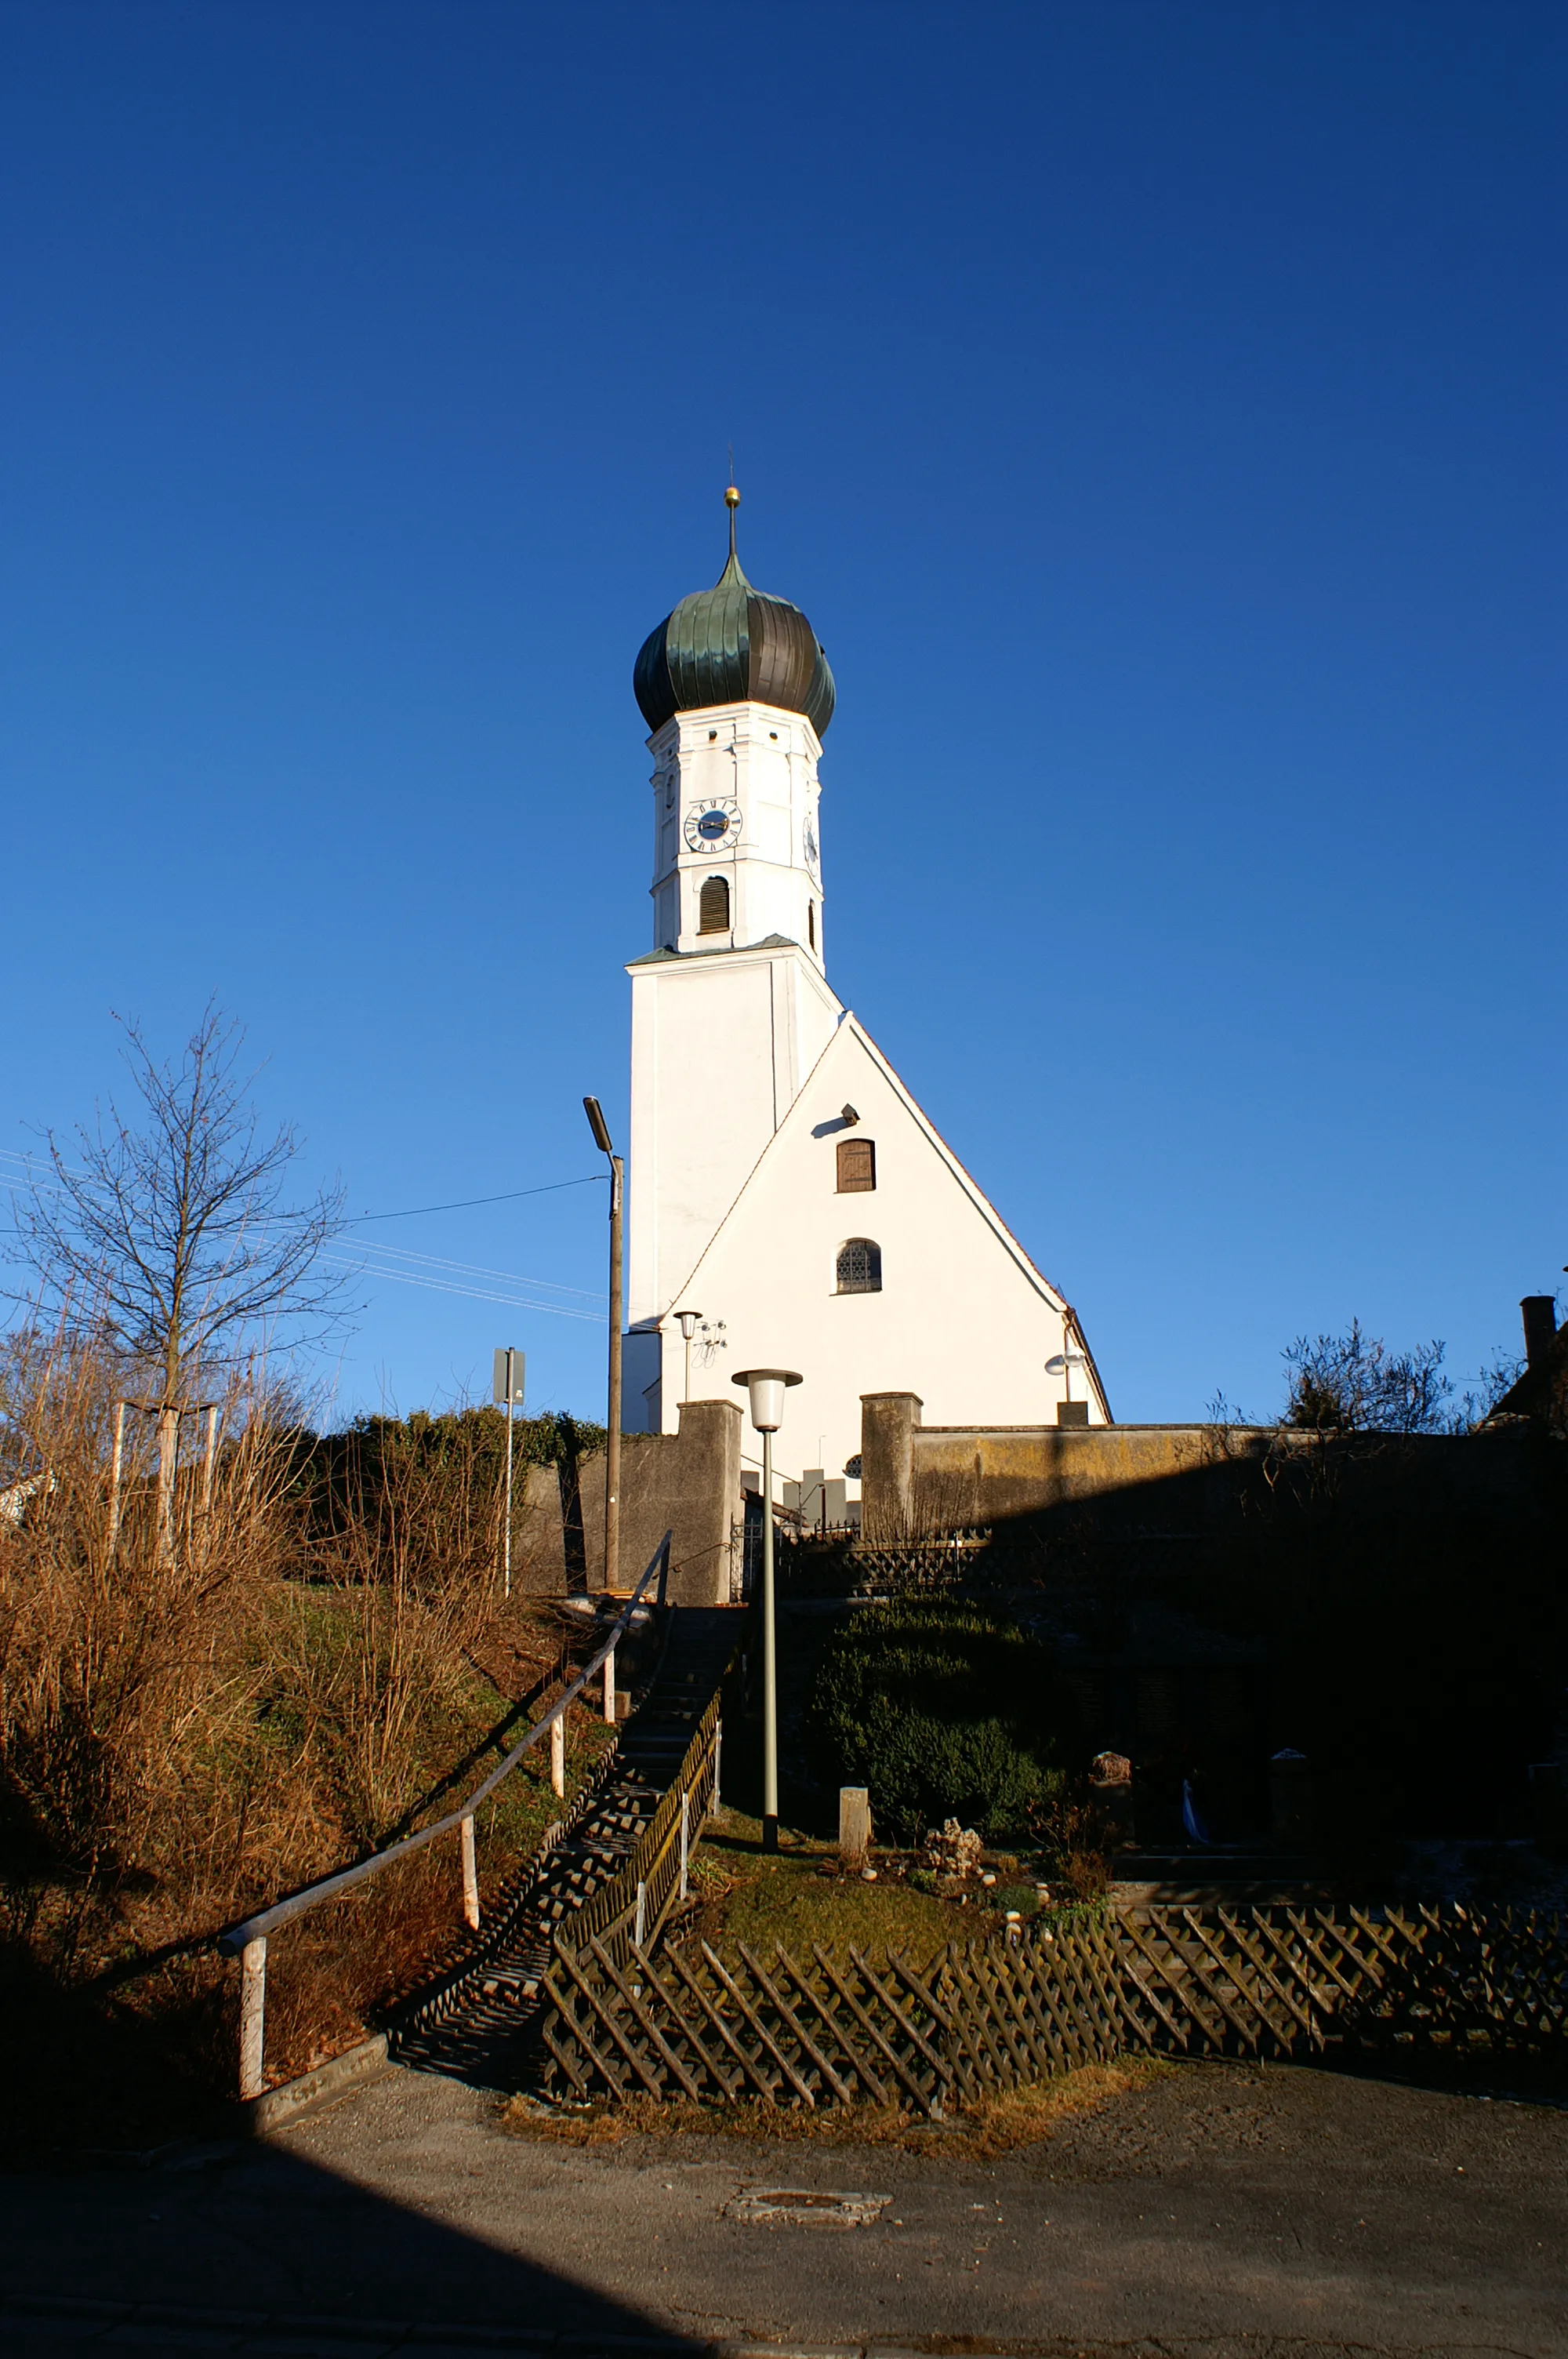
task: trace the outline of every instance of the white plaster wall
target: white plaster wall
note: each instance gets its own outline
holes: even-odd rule
[[[1054,1421],[1063,1386],[1043,1364],[1064,1348],[1065,1309],[829,989],[824,973],[820,875],[808,857],[806,823],[819,831],[818,741],[804,717],[750,702],[678,715],[653,737],[654,957],[633,963],[633,1067],[628,1277],[627,1426],[677,1430],[686,1353],[673,1313],[684,1305],[725,1326],[725,1350],[694,1356],[692,1397],[731,1397],[730,1373],[752,1364],[797,1366],[807,1381],[790,1394],[778,1454],[782,1474],[820,1465],[835,1474],[860,1448],[860,1394],[890,1388],[920,1393],[926,1424],[1030,1425]],[[870,1194],[837,1194],[835,1150],[846,1100],[878,1148],[878,1188]],[[883,1250],[883,1290],[843,1297],[835,1290],[837,1249],[850,1235],[871,1236]],[[686,818],[718,801],[737,807],[732,839],[717,853],[687,846]],[[697,901],[704,877],[718,871],[730,882],[730,931],[699,936]],[[1073,1387],[1101,1423],[1104,1408],[1082,1377]]]
[[[823,921],[820,864],[808,856],[808,832],[820,839],[819,742],[805,716],[750,701],[676,715],[648,741],[653,762],[653,880],[654,945],[687,951],[753,944],[775,934],[798,943],[819,969],[823,966]],[[717,850],[690,847],[685,832],[687,819],[716,802],[737,806],[735,838]],[[730,884],[731,928],[728,935],[698,933],[698,895],[705,877],[721,874]]]
[[[815,962],[792,945],[777,951],[710,951],[633,965],[631,1132],[628,1215],[627,1319],[633,1325],[667,1312],[836,1030],[843,1011]]]
[[[1044,1362],[1065,1348],[1065,1305],[935,1135],[853,1017],[846,1019],[687,1284],[696,1307],[727,1324],[723,1358],[693,1368],[693,1397],[734,1397],[730,1375],[752,1364],[797,1368],[806,1381],[789,1393],[775,1453],[780,1471],[794,1478],[809,1465],[838,1473],[860,1446],[860,1394],[908,1388],[922,1396],[926,1424],[1024,1425],[1054,1423],[1063,1379],[1045,1375]],[[883,1286],[880,1294],[838,1295],[835,1287],[838,1245],[860,1234],[881,1245]],[[838,1194],[836,1145],[846,1135],[875,1140],[878,1184],[871,1193]],[[668,1322],[661,1401],[665,1430],[676,1430],[684,1364],[678,1327]],[[838,1120],[847,1100],[862,1117],[852,1132]],[[1091,1397],[1090,1421],[1104,1423],[1103,1407]],[[1084,1371],[1075,1375],[1075,1397],[1087,1391]],[[756,1450],[748,1423],[745,1448]]]
[[[631,1325],[645,1324],[668,1311],[834,1032],[843,1012],[824,976],[820,867],[811,857],[812,832],[818,827],[820,742],[803,716],[749,701],[676,715],[648,741],[652,759],[654,947],[677,955],[633,963],[627,1317]],[[703,880],[717,872],[730,883],[731,928],[725,933],[698,933],[698,899]],[[687,844],[686,821],[714,803],[735,807],[730,836],[717,851]],[[653,1364],[638,1392],[652,1403],[658,1368]],[[754,946],[777,938],[780,947],[762,951]],[[662,1414],[672,1425],[668,1386]]]

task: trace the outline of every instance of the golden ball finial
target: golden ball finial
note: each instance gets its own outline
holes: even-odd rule
[[[724,495],[726,505],[733,511],[740,504],[741,495],[736,486],[732,484],[726,488]]]

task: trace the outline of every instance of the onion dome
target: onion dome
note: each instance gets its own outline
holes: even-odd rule
[[[635,662],[633,690],[651,734],[657,731],[676,712],[752,700],[805,715],[821,738],[833,714],[837,691],[827,658],[806,615],[794,604],[754,590],[741,567],[735,547],[735,510],[741,495],[731,485],[725,495],[730,510],[730,545],[729,560],[715,588],[686,597],[645,641]]]

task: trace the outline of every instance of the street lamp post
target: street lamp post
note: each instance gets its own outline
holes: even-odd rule
[[[702,1315],[698,1310],[682,1310],[676,1315],[685,1343],[685,1373],[682,1404],[690,1399],[691,1348],[694,1333]]]
[[[798,1373],[774,1369],[755,1369],[736,1373],[731,1381],[749,1389],[752,1423],[762,1437],[763,1550],[763,1770],[762,1848],[765,1853],[776,1853],[779,1847],[777,1728],[776,1630],[774,1583],[774,1544],[772,1491],[772,1440],[781,1423],[785,1389],[804,1381]]]
[[[588,1095],[582,1101],[596,1144],[609,1159],[611,1169],[611,1287],[604,1532],[604,1588],[608,1593],[616,1587],[619,1576],[619,1495],[622,1415],[622,1238],[623,1164],[615,1153],[599,1100]]]

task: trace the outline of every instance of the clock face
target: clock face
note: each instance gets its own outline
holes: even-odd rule
[[[814,817],[809,812],[805,820],[804,835],[804,846],[806,864],[815,875],[818,871],[819,849]]]
[[[686,818],[684,832],[687,847],[695,853],[714,853],[730,849],[738,840],[741,823],[740,805],[731,799],[721,799],[692,807]]]

